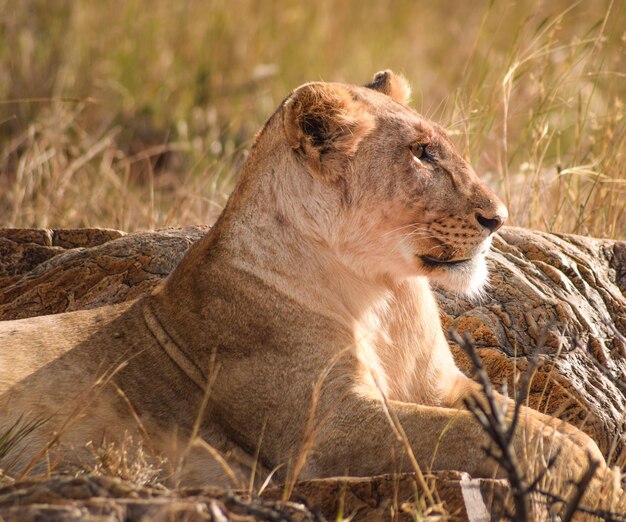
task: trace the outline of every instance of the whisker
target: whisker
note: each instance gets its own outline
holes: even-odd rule
[[[408,225],[404,225],[388,231],[384,234],[385,236],[394,233],[408,228],[410,229],[427,232],[431,232],[429,228],[427,227],[421,227],[414,224],[410,224]]]
[[[437,236],[432,235],[428,236],[421,236],[417,234],[409,234],[408,237],[416,237],[420,239],[437,239]]]

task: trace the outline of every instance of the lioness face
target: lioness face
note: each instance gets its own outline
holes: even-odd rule
[[[403,91],[393,84],[399,81],[388,71],[376,76],[374,82],[366,87],[323,84],[323,93],[316,90],[307,112],[307,100],[302,101],[295,116],[300,131],[299,138],[291,144],[307,161],[310,170],[316,171],[319,182],[334,186],[341,194],[341,207],[338,211],[334,230],[327,230],[329,240],[346,261],[370,276],[383,275],[399,279],[412,276],[425,276],[451,289],[468,293],[478,292],[485,283],[487,275],[485,256],[490,246],[493,233],[501,227],[507,217],[506,207],[479,179],[471,167],[460,155],[441,127],[406,106],[398,99]],[[321,99],[330,104],[320,110]],[[315,90],[315,83],[304,87]]]

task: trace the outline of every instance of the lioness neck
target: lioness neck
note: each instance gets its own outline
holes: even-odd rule
[[[252,154],[245,167],[242,177],[222,215],[215,226],[215,234],[219,235],[222,249],[229,252],[228,258],[234,269],[254,274],[283,294],[314,311],[350,323],[366,314],[370,306],[390,293],[391,283],[388,277],[365,277],[353,269],[333,247],[333,236],[340,224],[342,211],[340,197],[335,191],[315,182],[312,177],[291,159],[288,150],[282,150],[278,143],[271,154]],[[259,155],[265,160],[256,160]]]
[[[212,231],[192,248],[167,283],[168,302],[180,302],[188,293],[185,288],[201,285],[207,301],[187,308],[188,320],[202,322],[211,314],[213,286],[218,278],[221,286],[231,285],[233,295],[241,294],[252,281],[255,286],[254,297],[259,309],[267,302],[290,302],[314,321],[319,317],[341,324],[346,335],[356,347],[361,370],[362,392],[375,395],[383,390],[389,398],[426,403],[446,402],[437,396],[427,396],[426,390],[436,391],[443,381],[438,367],[455,367],[442,331],[435,301],[426,279],[422,276],[397,282],[387,277],[364,277],[347,264],[323,235],[341,211],[339,201],[332,201],[332,195],[314,193],[324,188],[312,181],[300,166],[290,163],[288,150],[281,150],[278,143],[271,154],[251,154],[243,171],[241,180]],[[423,380],[414,379],[418,368],[425,370]],[[326,207],[311,207],[321,201],[328,202]],[[283,317],[265,319],[281,324]],[[231,314],[238,314],[235,303]]]

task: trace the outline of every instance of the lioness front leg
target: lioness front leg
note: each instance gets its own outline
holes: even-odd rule
[[[329,414],[321,427],[305,475],[318,476],[356,475],[367,476],[396,471],[407,472],[415,471],[410,459],[400,457],[403,447],[409,446],[421,471],[454,470],[467,472],[473,477],[490,477],[507,478],[505,472],[493,459],[486,456],[483,448],[487,447],[497,454],[497,450],[468,410],[445,408],[390,401],[386,404],[379,400],[351,395],[338,404],[337,414]],[[579,433],[590,444],[581,445],[544,422],[538,412],[524,408],[513,441],[513,447],[528,485],[545,469],[552,456],[556,456],[554,462],[539,484],[541,488],[566,499],[571,497],[575,486],[588,468],[588,448],[595,448],[594,457],[601,457],[594,443],[585,434]],[[588,508],[622,512],[626,509],[626,497],[602,459],[593,479],[589,484],[581,503]],[[399,440],[391,426],[391,419],[400,423],[405,440]]]
[[[489,448],[494,454],[498,451],[470,412],[465,409],[435,407],[395,401],[382,402],[378,400],[352,394],[343,399],[333,413],[328,414],[319,430],[314,449],[303,474],[311,476],[351,475],[366,476],[395,471],[406,472],[415,471],[410,459],[398,457],[409,446],[421,471],[455,470],[467,472],[473,477],[490,477],[507,478],[503,469],[491,458],[487,457],[483,448]],[[554,460],[539,486],[565,498],[571,497],[573,484],[577,483],[588,468],[590,455],[599,462],[599,466],[583,498],[583,506],[594,509],[598,508],[620,512],[626,509],[626,497],[605,463],[595,443],[586,435],[571,426],[523,407],[513,441],[513,448],[528,485],[544,470],[553,456]],[[402,427],[400,440],[391,423],[396,421]]]
[[[364,476],[393,471],[414,471],[408,459],[397,459],[398,452],[391,449],[409,445],[422,471],[439,470],[455,470],[468,472],[472,477],[504,477],[504,473],[494,460],[487,458],[482,448],[488,447],[495,451],[492,443],[468,410],[438,407],[392,401],[384,402],[352,394],[344,399],[331,414],[326,417],[318,433],[314,452],[309,461],[311,476],[328,476],[347,474]],[[554,467],[564,480],[576,480],[586,469],[587,458],[585,449],[542,422],[526,408],[520,419],[519,429],[512,443],[526,470],[535,475],[543,468],[532,470],[531,462],[547,462],[557,449],[561,450]],[[391,424],[392,419],[398,421],[407,437],[404,441],[398,439]]]
[[[558,435],[562,435],[577,447],[584,449],[590,457],[604,466],[606,464],[604,457],[593,439],[583,432],[569,423],[527,407],[519,406],[519,417],[524,421],[519,429],[524,429],[524,423],[527,430],[541,430],[550,438],[555,430],[558,432],[554,444],[558,443]],[[452,408],[465,409],[467,400],[480,402],[489,409],[482,386],[461,374],[456,381],[456,385],[451,388],[451,394],[449,398],[449,403]],[[497,405],[501,412],[506,412],[505,424],[508,427],[512,421],[512,416],[516,406],[515,401],[493,390],[492,393]],[[523,435],[528,439],[530,432]],[[526,447],[516,449],[526,449]]]

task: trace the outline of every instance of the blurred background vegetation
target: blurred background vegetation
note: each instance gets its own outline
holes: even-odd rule
[[[626,234],[626,134],[624,101],[626,97],[626,5],[623,0],[545,0],[439,0],[319,0],[313,1],[201,0],[0,0],[0,226],[74,227],[91,226],[113,227],[127,230],[213,222],[226,199],[255,132],[292,88],[312,79],[366,83],[377,70],[391,68],[404,74],[414,87],[412,107],[445,125],[465,156],[509,205],[512,224],[548,230],[624,238]]]

